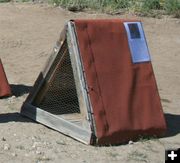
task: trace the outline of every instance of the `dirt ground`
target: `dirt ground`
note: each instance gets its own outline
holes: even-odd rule
[[[104,163],[109,162],[136,163],[140,162],[159,163],[164,163],[165,149],[170,148],[180,148],[180,36],[180,19],[169,18],[165,16],[161,19],[149,18],[140,18],[143,22],[146,35],[150,51],[152,57],[152,61],[165,114],[168,126],[168,131],[165,137],[158,139],[153,139],[147,141],[143,140],[130,144],[106,147],[98,147],[88,146],[63,135],[42,125],[20,116],[19,113],[21,106],[33,84],[38,74],[43,67],[54,45],[65,22],[70,19],[79,18],[136,18],[136,16],[128,15],[120,15],[112,16],[103,14],[91,13],[74,13],[70,12],[44,4],[19,3],[17,4],[10,3],[8,4],[0,4],[0,55],[9,81],[15,96],[4,99],[0,99],[0,162],[11,162],[15,163],[24,162],[56,162],[100,162]]]

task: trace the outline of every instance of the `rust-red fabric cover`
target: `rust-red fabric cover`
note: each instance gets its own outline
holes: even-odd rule
[[[0,97],[8,96],[12,94],[11,93],[10,87],[7,80],[4,69],[3,70],[3,66],[0,58]]]
[[[123,24],[124,20],[117,19],[119,20],[74,20],[75,24],[82,61],[89,91],[89,94],[94,114],[96,130],[96,135],[98,139],[98,144],[116,144],[125,142],[136,139],[140,135],[151,135],[162,136],[166,129],[166,125],[155,79],[151,62],[147,62],[135,64],[132,61],[125,28]]]

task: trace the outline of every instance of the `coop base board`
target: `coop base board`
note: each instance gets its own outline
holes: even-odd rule
[[[66,120],[41,109],[30,104],[26,103],[25,102],[21,110],[21,114],[42,124],[60,132],[63,134],[71,137],[77,139],[77,140],[86,144],[93,144],[90,142],[93,142],[92,137],[92,132],[84,129],[85,128],[80,128],[80,127]]]

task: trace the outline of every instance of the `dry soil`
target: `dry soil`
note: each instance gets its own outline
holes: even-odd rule
[[[73,13],[46,4],[16,3],[9,3],[5,4],[0,4],[0,55],[10,84],[15,96],[4,99],[0,99],[0,162],[11,162],[15,163],[24,162],[58,162],[100,162],[104,163],[113,162],[124,162],[135,163],[139,162],[160,163],[164,163],[164,152],[166,148],[175,148],[180,147],[180,20],[165,16],[161,19],[149,18],[141,18],[131,15],[120,15],[112,16],[104,14],[92,13]],[[152,59],[153,66],[157,81],[163,107],[168,126],[168,132],[164,138],[148,140],[149,141],[142,140],[130,144],[106,147],[99,147],[87,146],[64,135],[32,121],[27,118],[21,117],[19,113],[21,106],[33,84],[38,74],[43,67],[54,45],[65,22],[70,19],[79,18],[137,18],[143,21],[145,31]]]

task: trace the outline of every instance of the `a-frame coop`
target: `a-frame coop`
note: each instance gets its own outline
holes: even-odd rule
[[[11,91],[10,86],[7,79],[3,66],[3,65],[0,58],[0,98],[10,96],[11,95]]]
[[[41,72],[35,84],[33,89],[24,103],[22,107],[21,114],[33,119],[62,133],[87,144],[98,144],[102,145],[109,144],[116,144],[136,139],[140,135],[153,135],[160,136],[164,133],[166,126],[151,63],[148,49],[143,31],[142,24],[138,21],[118,20],[78,20],[70,21],[66,24],[48,61],[43,72]]]

